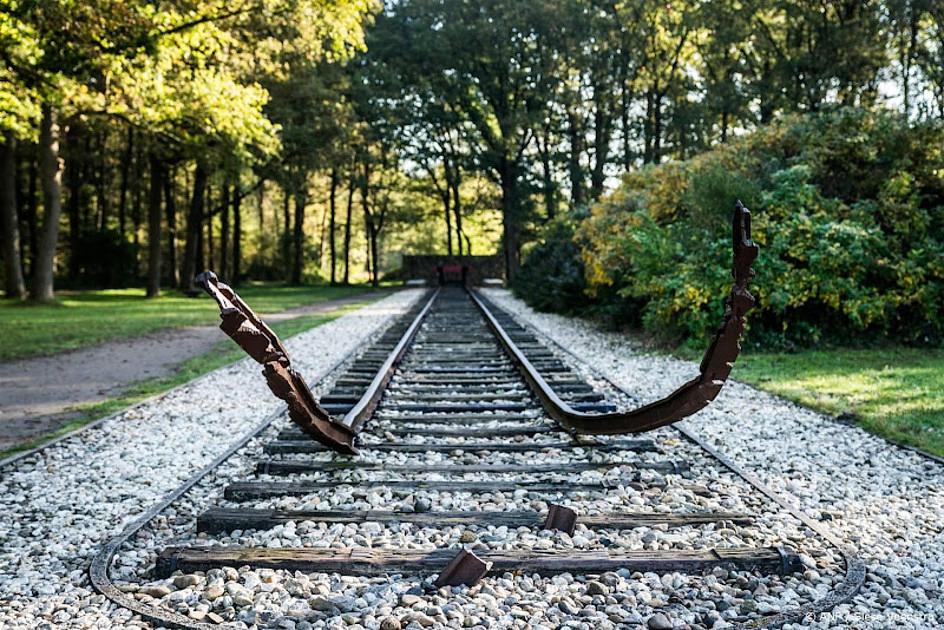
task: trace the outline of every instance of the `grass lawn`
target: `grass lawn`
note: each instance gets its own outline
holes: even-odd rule
[[[98,403],[78,408],[81,415],[55,432],[5,451],[0,451],[0,459],[20,451],[29,449],[44,442],[74,430],[86,424],[130,406],[146,398],[163,392],[247,356],[232,340],[224,339],[212,350],[192,358],[181,365],[175,374],[168,377],[148,379],[135,384],[121,396]],[[304,315],[294,319],[271,323],[271,327],[283,339],[323,324],[352,311],[379,297],[375,295],[366,297],[364,299],[325,314]],[[259,388],[265,388],[265,382],[260,373]]]
[[[53,353],[92,345],[105,341],[136,336],[162,329],[194,325],[217,325],[219,312],[214,301],[204,294],[194,298],[169,290],[160,298],[147,300],[143,288],[127,289],[65,292],[57,293],[57,303],[48,305],[34,305],[7,299],[0,299],[0,361]],[[239,292],[258,313],[269,313],[366,291],[369,287],[291,287],[279,284],[252,284],[240,288]]]
[[[880,435],[944,456],[944,349],[926,349],[903,347],[890,347],[877,349],[839,349],[804,351],[795,353],[745,354],[737,360],[732,377],[807,406],[835,415],[853,413],[863,427]]]

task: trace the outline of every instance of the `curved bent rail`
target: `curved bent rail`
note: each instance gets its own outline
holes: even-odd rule
[[[740,338],[744,328],[744,316],[757,303],[748,290],[748,284],[755,274],[751,266],[758,254],[758,247],[751,239],[751,217],[748,209],[738,200],[735,206],[732,223],[733,262],[732,267],[733,284],[726,302],[722,323],[711,342],[701,362],[698,376],[684,384],[666,397],[629,411],[598,414],[577,411],[560,398],[504,330],[478,294],[470,290],[471,298],[485,318],[487,323],[549,414],[564,427],[581,434],[620,434],[645,432],[676,422],[695,413],[709,404],[722,389],[740,352]]]
[[[255,360],[263,366],[263,372],[270,390],[279,398],[287,403],[290,417],[306,434],[328,447],[347,454],[356,454],[354,443],[355,431],[334,421],[313,396],[306,382],[292,366],[287,352],[278,337],[230,287],[220,281],[214,272],[206,271],[196,276],[195,281],[219,304],[221,321],[220,328]]]

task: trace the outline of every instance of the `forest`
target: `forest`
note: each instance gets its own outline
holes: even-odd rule
[[[897,232],[879,217],[870,238],[890,241],[941,228],[941,122],[944,118],[944,5],[932,0],[798,0],[639,1],[568,0],[400,0],[383,4],[369,0],[91,0],[2,0],[0,11],[0,224],[5,291],[11,297],[50,302],[57,288],[141,286],[153,297],[164,288],[188,289],[195,272],[210,266],[234,285],[249,280],[344,284],[395,278],[401,253],[501,254],[510,283],[515,283],[530,252],[548,247],[551,232],[579,233],[551,252],[569,251],[579,295],[617,293],[630,283],[592,260],[626,265],[627,277],[648,266],[650,289],[672,272],[632,252],[632,239],[613,240],[641,203],[658,227],[683,214],[691,193],[684,165],[707,151],[733,146],[715,172],[771,166],[761,159],[739,164],[738,142],[777,135],[795,116],[846,117],[849,133],[870,134],[861,116],[890,117],[917,150],[881,172],[900,185],[896,190],[861,195],[853,181],[836,197],[859,212],[879,212],[856,202],[868,198],[917,209],[917,223]],[[686,319],[666,304],[718,283],[714,277],[651,301],[640,288],[624,290],[615,303],[644,299],[637,317],[702,333],[701,315]],[[857,175],[841,170],[823,150],[810,171],[793,173],[795,185]],[[779,201],[759,194],[775,174],[756,172],[756,187],[733,185],[731,192],[762,209]],[[940,287],[940,262],[913,282]],[[864,301],[850,317],[872,323],[880,319]],[[898,303],[883,305],[886,323],[911,299],[905,290]],[[693,188],[719,197],[723,177]],[[779,200],[782,217],[794,215],[799,197]],[[940,236],[926,244],[925,256],[941,260]],[[804,303],[770,324],[771,329],[816,303]],[[674,261],[670,245],[643,251]],[[915,175],[916,159],[936,165]],[[806,135],[805,141],[831,134],[831,127]]]

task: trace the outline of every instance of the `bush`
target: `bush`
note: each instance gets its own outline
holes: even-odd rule
[[[753,340],[781,346],[882,337],[915,342],[941,341],[944,327],[944,128],[933,124],[909,125],[903,118],[890,113],[845,109],[832,112],[790,118],[687,161],[647,167],[627,175],[620,189],[595,206],[575,232],[586,269],[586,293],[597,303],[590,311],[585,294],[568,291],[569,309],[590,313],[628,299],[629,309],[638,309],[644,328],[665,338],[703,343],[717,326],[730,282],[730,218],[735,200],[740,197],[753,213],[753,238],[761,247],[754,292],[760,304],[750,318]]]
[[[580,250],[574,240],[573,218],[563,217],[550,222],[540,231],[540,239],[527,253],[512,288],[520,296],[536,310],[573,314],[582,307],[585,296],[585,273]]]

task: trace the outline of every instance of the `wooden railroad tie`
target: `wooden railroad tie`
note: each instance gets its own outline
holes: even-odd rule
[[[455,558],[458,549],[416,550],[394,549],[389,550],[367,549],[262,548],[235,546],[212,546],[208,547],[167,547],[157,557],[155,572],[158,577],[167,577],[179,570],[188,573],[226,567],[244,566],[310,573],[339,573],[345,575],[374,577],[392,574],[437,574]],[[580,575],[597,574],[624,569],[634,572],[653,572],[661,574],[675,572],[695,574],[721,567],[783,574],[795,571],[803,566],[797,554],[780,548],[760,548],[738,547],[725,549],[612,551],[604,550],[582,551],[539,551],[471,550],[495,572],[539,573],[545,575],[568,573]]]
[[[562,530],[572,532],[573,526],[559,527],[554,521],[549,528],[546,515],[531,511],[505,511],[467,512],[455,511],[418,513],[381,510],[356,510],[334,511],[301,510],[285,511],[269,509],[213,508],[202,513],[197,520],[197,532],[217,533],[248,529],[265,530],[291,521],[296,522],[308,521],[330,523],[408,523],[423,527],[440,527],[456,525],[506,527],[513,528],[524,527]],[[711,523],[726,521],[738,524],[751,524],[754,516],[742,513],[709,511],[692,513],[614,512],[592,515],[575,515],[575,524],[582,524],[591,529],[628,529],[662,524],[673,527]]]

